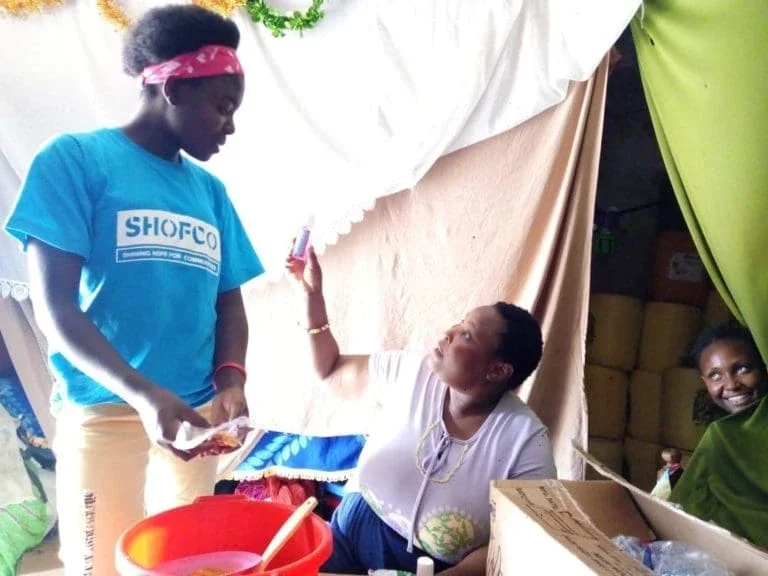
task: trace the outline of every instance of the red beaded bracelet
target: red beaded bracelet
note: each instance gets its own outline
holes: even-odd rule
[[[234,362],[224,362],[217,367],[214,372],[213,377],[214,388],[217,388],[216,380],[218,375],[222,370],[227,369],[232,369],[238,371],[242,376],[244,381],[248,380],[247,379],[247,372],[244,366],[238,363]]]

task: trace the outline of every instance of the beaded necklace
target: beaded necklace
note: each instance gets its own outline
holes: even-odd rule
[[[427,472],[422,463],[422,456],[425,442],[434,429],[440,425],[440,420],[438,420],[428,427],[419,440],[415,454],[416,464],[423,477],[426,476]],[[468,444],[464,444],[457,460],[452,469],[442,478],[437,478],[431,477],[430,481],[435,483],[444,484],[449,482],[461,466],[468,448]]]

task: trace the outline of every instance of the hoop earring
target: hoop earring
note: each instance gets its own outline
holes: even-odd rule
[[[174,105],[167,91],[167,79],[162,85],[162,93],[164,98],[168,104],[168,105],[173,107]]]

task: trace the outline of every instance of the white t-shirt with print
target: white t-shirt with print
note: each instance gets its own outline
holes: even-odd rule
[[[383,521],[406,539],[411,536],[411,519],[416,511],[413,535],[413,544],[439,560],[454,564],[474,549],[487,544],[490,533],[489,519],[490,515],[489,495],[490,481],[500,479],[545,479],[557,477],[547,429],[528,406],[513,393],[505,394],[474,436],[465,441],[451,438],[446,429],[442,417],[447,388],[432,370],[424,355],[401,351],[372,354],[369,362],[370,384],[382,409],[362,452],[358,468],[358,488],[369,505]]]

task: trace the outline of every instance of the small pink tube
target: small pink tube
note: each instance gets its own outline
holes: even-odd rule
[[[306,260],[309,246],[310,230],[309,226],[304,226],[301,230],[296,239],[294,245],[291,255],[293,258],[304,261]]]

